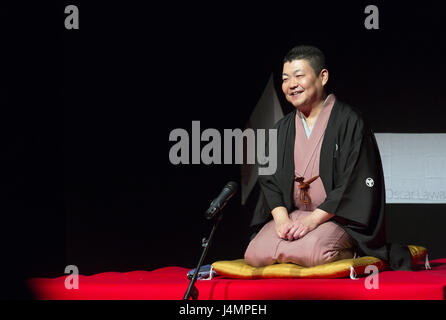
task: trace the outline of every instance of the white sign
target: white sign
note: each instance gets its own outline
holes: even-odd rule
[[[385,179],[386,193],[386,203],[446,203],[446,134],[419,134],[375,133],[383,165]]]

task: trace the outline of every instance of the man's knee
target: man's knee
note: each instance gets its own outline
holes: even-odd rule
[[[345,259],[349,259],[353,258],[354,255],[353,250],[346,249],[340,250],[342,249],[335,249],[337,250],[328,251],[318,254],[320,255],[315,256],[312,262],[312,266],[315,266],[329,263]]]
[[[315,266],[333,262],[344,259],[353,258],[353,252],[351,248],[351,244],[348,240],[349,235],[344,232],[341,236],[336,239],[330,238],[325,238],[322,234],[315,238],[313,241],[311,260],[311,266]]]
[[[261,250],[251,243],[250,244],[246,250],[244,256],[245,262],[250,265],[254,267],[261,267],[273,264],[274,262],[273,258],[271,257]]]

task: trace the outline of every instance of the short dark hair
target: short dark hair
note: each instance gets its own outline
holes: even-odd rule
[[[285,55],[283,63],[291,62],[295,60],[299,60],[304,59],[308,61],[310,65],[313,69],[316,75],[319,75],[322,69],[326,68],[326,64],[325,57],[324,53],[319,49],[313,46],[309,45],[299,45],[294,47]]]

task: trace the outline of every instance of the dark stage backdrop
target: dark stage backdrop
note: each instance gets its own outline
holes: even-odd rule
[[[110,271],[150,270],[169,265],[194,267],[201,252],[201,239],[210,232],[211,224],[202,217],[210,202],[229,180],[241,181],[239,165],[172,165],[169,160],[169,133],[176,128],[185,128],[190,134],[192,120],[199,120],[202,128],[231,129],[244,127],[272,72],[279,91],[282,56],[295,44],[314,44],[326,53],[330,75],[330,89],[341,99],[360,109],[376,132],[421,133],[443,133],[446,98],[444,94],[444,77],[445,71],[442,22],[445,16],[439,8],[428,4],[419,7],[377,2],[380,15],[379,30],[366,30],[364,24],[366,3],[306,7],[295,1],[294,7],[185,7],[157,8],[135,2],[76,2],[80,12],[80,30],[64,30],[64,4],[40,8],[48,19],[39,19],[28,10],[16,17],[28,17],[25,26],[13,19],[12,41],[20,48],[21,65],[10,73],[16,83],[27,82],[27,90],[11,89],[12,105],[21,106],[13,113],[21,122],[13,131],[10,162],[19,165],[12,181],[30,197],[14,194],[15,222],[27,235],[14,244],[25,256],[27,276],[62,276],[66,265],[75,264],[82,275]],[[446,205],[420,205],[388,205],[387,232],[390,241],[428,246],[430,258],[446,257],[445,237],[442,231],[446,222]],[[241,206],[239,193],[224,210],[225,216],[206,261],[242,258],[248,239],[251,213]],[[25,35],[28,42],[22,44],[19,35]]]

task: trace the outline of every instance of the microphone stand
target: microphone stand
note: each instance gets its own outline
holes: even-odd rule
[[[198,289],[194,286],[197,279],[200,267],[201,267],[206,256],[213,239],[216,230],[218,225],[222,219],[223,216],[221,212],[219,212],[214,225],[208,239],[204,238],[202,240],[202,244],[203,250],[199,261],[192,278],[190,281],[188,288],[182,300],[189,300],[191,296],[193,300],[197,300],[199,294]]]

